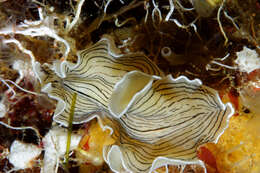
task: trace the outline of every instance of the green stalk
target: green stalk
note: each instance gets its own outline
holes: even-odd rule
[[[77,97],[77,93],[74,93],[73,95],[72,102],[71,106],[69,119],[68,124],[67,142],[66,148],[65,161],[65,165],[68,172],[69,169],[69,155],[71,140],[72,128],[73,122],[72,124],[74,115],[76,101]]]

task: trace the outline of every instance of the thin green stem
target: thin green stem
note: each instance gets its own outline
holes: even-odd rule
[[[69,168],[69,155],[71,140],[72,129],[74,114],[76,101],[77,97],[77,93],[74,93],[73,95],[71,107],[70,112],[68,124],[68,128],[67,141],[66,151],[65,158],[65,164],[67,171]]]

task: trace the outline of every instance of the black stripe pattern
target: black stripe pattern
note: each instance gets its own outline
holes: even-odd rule
[[[103,124],[110,126],[114,130],[112,135],[117,141],[114,146],[106,146],[104,149],[104,155],[105,159],[114,171],[120,172],[121,168],[138,173],[142,173],[151,172],[151,169],[169,163],[199,163],[196,153],[198,146],[204,143],[211,142],[216,142],[227,126],[229,118],[233,113],[233,107],[229,104],[224,105],[221,101],[216,91],[212,89],[202,85],[198,79],[192,81],[183,76],[175,79],[170,76],[165,77],[162,71],[152,62],[142,54],[115,55],[111,50],[113,46],[110,39],[103,39],[91,47],[80,52],[78,63],[72,67],[65,64],[61,69],[66,76],[61,77],[55,73],[55,69],[51,69],[49,65],[42,65],[45,75],[43,79],[43,84],[51,83],[51,89],[44,90],[51,96],[59,101],[54,116],[54,120],[66,126],[69,115],[69,110],[72,99],[73,92],[78,92],[78,97],[75,108],[74,123],[81,123],[89,121],[93,113],[104,112],[99,116]],[[108,109],[112,93],[116,90],[115,86],[127,73],[135,71],[150,75],[163,77],[160,79],[156,78],[150,87],[143,91],[142,97],[138,97],[122,116],[118,117],[114,117]],[[116,157],[121,160],[119,163]]]
[[[134,104],[129,109],[118,121],[120,132],[118,137],[117,144],[120,148],[122,155],[122,159],[126,168],[136,172],[150,172],[151,166],[157,167],[163,165],[153,165],[155,159],[162,156],[168,158],[178,160],[182,163],[188,162],[199,163],[196,152],[198,147],[202,144],[210,142],[216,142],[227,126],[229,117],[234,113],[231,104],[224,105],[220,100],[216,91],[200,84],[198,80],[189,81],[186,77],[181,77],[177,79],[172,79],[171,75],[159,80],[155,81],[150,89],[145,92],[144,96],[136,100]],[[105,151],[109,154],[111,147]]]

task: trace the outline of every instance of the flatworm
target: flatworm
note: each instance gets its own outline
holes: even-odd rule
[[[118,172],[122,169],[132,172],[141,173],[152,172],[154,169],[167,164],[180,164],[197,163],[203,165],[202,161],[197,158],[197,148],[202,144],[210,142],[216,143],[221,135],[227,127],[229,119],[234,112],[230,103],[224,105],[221,101],[216,91],[203,85],[199,79],[190,80],[183,76],[174,79],[171,75],[165,76],[163,72],[151,61],[141,53],[129,54],[121,54],[116,48],[113,42],[110,38],[104,38],[92,46],[78,53],[78,61],[75,65],[67,61],[61,62],[57,62],[52,65],[44,64],[37,73],[43,86],[42,91],[48,93],[50,97],[57,99],[58,101],[54,116],[55,121],[66,126],[68,122],[69,112],[73,93],[76,92],[78,96],[73,123],[77,124],[87,122],[96,117],[103,128],[110,128],[112,137],[116,139],[115,144],[104,147],[104,158],[114,172]]]

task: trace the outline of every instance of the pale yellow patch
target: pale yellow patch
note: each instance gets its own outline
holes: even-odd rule
[[[81,160],[85,162],[90,163],[96,166],[99,166],[103,164],[104,163],[103,154],[103,147],[107,145],[111,145],[111,144],[115,143],[115,141],[110,135],[110,130],[107,130],[103,131],[99,124],[95,121],[92,121],[87,133],[82,138],[78,148],[77,157]]]
[[[219,142],[217,143],[218,153],[215,155],[218,169],[222,173],[260,173],[260,140],[259,133],[257,133],[256,128],[260,126],[260,121],[255,119],[258,115],[251,115],[242,113],[238,116],[233,116],[230,120],[229,127],[225,132],[220,138]]]

